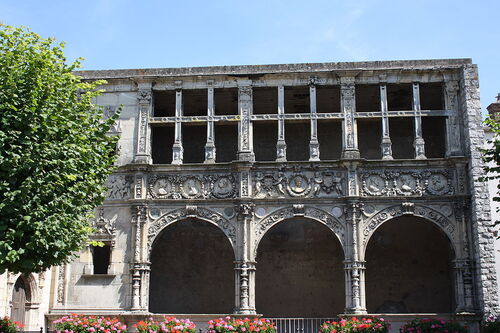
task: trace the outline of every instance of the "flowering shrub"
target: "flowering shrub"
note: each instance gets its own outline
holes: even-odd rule
[[[12,321],[9,317],[5,317],[2,319],[0,319],[0,332],[5,333],[15,333],[21,330],[24,326],[24,325],[18,322]]]
[[[117,318],[111,318],[99,316],[88,316],[76,314],[71,314],[71,315],[60,318],[54,321],[57,333],[90,333],[88,332],[97,333],[125,333],[127,328],[124,324],[120,323]]]
[[[441,319],[416,319],[400,327],[400,333],[466,333],[468,332],[467,328],[463,327],[460,323],[451,321],[447,322]]]
[[[500,332],[500,316],[499,316],[495,318],[494,316],[490,316],[483,324],[481,328],[481,332],[484,333],[496,333]]]
[[[368,317],[359,319],[355,317],[350,318],[352,319],[342,319],[338,321],[327,321],[320,326],[320,333],[335,333],[368,332],[384,333],[388,332],[390,325],[385,322],[383,318],[372,317]]]
[[[242,319],[227,317],[208,321],[208,333],[231,333],[235,332],[242,333],[254,332],[265,333],[276,333],[276,328],[274,324],[270,320],[266,319],[262,319],[256,318],[252,319],[246,318]]]
[[[178,319],[174,317],[165,317],[163,322],[159,322],[155,321],[151,318],[145,321],[140,321],[136,324],[134,326],[139,333],[154,333],[159,332],[182,333],[195,333],[196,328],[195,324],[188,319]]]

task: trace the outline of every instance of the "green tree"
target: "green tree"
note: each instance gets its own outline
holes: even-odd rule
[[[92,210],[103,201],[106,188],[104,184],[113,167],[116,156],[117,138],[106,134],[119,115],[103,120],[102,109],[91,102],[102,92],[96,89],[103,81],[90,83],[81,81],[72,71],[80,67],[81,58],[68,64],[63,52],[64,44],[55,42],[53,38],[45,39],[27,29],[0,25],[0,260],[0,274],[6,270],[14,272],[37,272],[62,263],[70,259],[72,253],[82,248],[92,231],[90,220]]]
[[[483,149],[483,158],[485,165],[486,177],[483,179],[487,181],[491,180],[496,181],[496,186],[497,190],[496,194],[493,198],[493,201],[500,202],[500,182],[497,180],[500,179],[500,123],[498,119],[492,118],[490,117],[485,120],[485,123],[493,133],[492,139],[488,141],[487,148]],[[500,224],[500,221],[495,221],[496,226]],[[500,236],[496,237],[500,238]]]

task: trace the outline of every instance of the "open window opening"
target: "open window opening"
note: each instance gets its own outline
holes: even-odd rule
[[[381,150],[380,146],[382,137],[382,133],[381,118],[377,119],[357,119],[358,139],[358,144],[361,158],[370,159],[379,159],[382,157]]]
[[[414,118],[409,118],[397,117],[395,118],[389,118],[389,128],[392,147],[393,158],[398,159],[413,159],[415,154],[415,150],[413,145],[414,141]]]
[[[317,86],[316,91],[317,113],[330,113],[341,112],[340,101],[340,88],[337,86]]]
[[[421,83],[419,86],[420,97],[421,109],[424,110],[444,110],[444,105],[443,86],[441,82],[436,83]]]
[[[188,116],[203,116],[207,115],[207,109],[208,105],[207,96],[207,89],[188,89],[182,91],[183,107],[183,115]]]
[[[183,146],[184,151],[183,154],[183,163],[203,163],[205,158],[205,151],[207,126],[206,123],[196,123],[190,124],[184,123],[182,124]]]
[[[111,257],[111,248],[110,244],[106,244],[103,246],[92,246],[91,248],[93,264],[93,275],[102,274],[109,274],[110,261]]]
[[[219,88],[214,90],[215,115],[238,115],[238,88]]]
[[[305,161],[309,160],[310,127],[310,121],[285,121],[285,139],[287,147],[287,161]],[[321,152],[321,146],[320,149]]]
[[[161,90],[153,91],[153,115],[156,117],[174,117],[175,115],[176,95],[174,90]]]
[[[253,90],[253,114],[277,114],[278,104],[278,91],[277,87],[254,87]]]
[[[446,151],[446,121],[445,117],[431,116],[433,117],[422,117],[422,134],[425,144],[425,154],[427,158],[441,158],[445,157]]]
[[[413,92],[411,84],[388,84],[387,87],[388,110],[392,111],[413,110]]]
[[[277,137],[278,126],[276,121],[270,122],[266,122],[260,121],[253,123],[254,150],[256,161],[275,161],[277,156],[276,155],[276,147],[278,136]]]
[[[174,141],[174,136],[175,130],[173,124],[169,124],[168,126],[151,126],[152,154],[152,158],[153,164],[170,164],[172,161],[172,149]]]
[[[342,148],[342,126],[341,122],[337,121],[329,120],[318,120],[318,139],[320,146],[320,160],[324,161],[327,160],[339,160],[341,156]]]
[[[359,84],[361,85],[356,85],[355,90],[356,112],[380,112],[380,89],[379,85]]]
[[[290,86],[284,88],[285,106],[285,113],[293,114],[302,113],[310,113],[310,107],[309,86]]]
[[[216,162],[230,162],[237,159],[236,158],[238,147],[238,123],[215,123],[215,135],[216,157]]]

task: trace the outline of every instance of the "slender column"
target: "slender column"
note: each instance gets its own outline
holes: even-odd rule
[[[182,125],[181,118],[183,114],[182,105],[182,96],[181,83],[176,82],[177,87],[176,89],[175,112],[175,135],[173,147],[173,153],[172,164],[182,164],[183,160],[183,156],[182,133]]]
[[[380,101],[382,117],[382,139],[381,143],[382,159],[389,160],[393,160],[392,153],[392,143],[390,138],[389,125],[388,111],[387,96],[387,87],[385,82],[380,84]]]
[[[459,122],[458,109],[458,81],[446,81],[444,90],[445,96],[445,108],[452,113],[447,117],[446,121],[447,133],[447,145],[446,156],[462,156],[461,142],[462,142],[460,134],[461,134]]]
[[[309,161],[319,161],[320,159],[319,143],[317,135],[317,120],[316,116],[317,112],[316,93],[315,78],[311,78],[310,83],[310,102],[311,124],[311,135],[309,147],[310,149],[310,156]]]
[[[256,314],[255,305],[255,263],[250,261],[249,262],[250,240],[250,234],[249,230],[253,214],[253,205],[244,203],[239,205],[238,210],[238,218],[240,230],[240,242],[239,253],[240,259],[235,263],[236,299],[236,304],[235,313],[240,314]]]
[[[145,82],[143,83],[139,83],[139,88],[137,96],[139,108],[137,137],[136,148],[136,154],[134,158],[134,163],[143,164],[147,164],[151,163],[150,146],[150,132],[148,122],[152,107],[152,99],[151,82]]]
[[[213,82],[209,80],[208,84],[207,97],[208,95],[207,106],[207,113],[208,117],[207,126],[207,141],[205,147],[205,163],[215,163],[216,157],[215,137],[213,115],[214,117],[214,93]]]
[[[285,129],[284,111],[284,85],[280,85],[278,88],[278,132],[277,149],[277,162],[286,162],[286,152]]]
[[[140,311],[142,308],[141,300],[142,288],[143,275],[144,269],[141,257],[142,249],[141,251],[142,244],[141,240],[143,236],[142,235],[142,227],[146,220],[146,206],[141,205],[139,206],[131,206],[132,222],[135,227],[134,247],[133,262],[131,271],[132,275],[132,298],[131,311]]]
[[[425,152],[425,143],[422,134],[421,109],[420,104],[419,83],[414,81],[413,85],[413,102],[414,120],[415,138],[414,142],[415,154],[415,159],[426,159]]]
[[[343,146],[342,159],[357,159],[361,157],[358,149],[357,134],[357,125],[355,115],[355,78],[352,76],[340,77],[341,87],[341,108],[344,116],[343,125]]]
[[[250,81],[241,82],[238,93],[238,104],[240,120],[239,125],[238,160],[243,161],[255,161],[255,157],[253,149],[253,127],[250,118],[253,110],[252,99],[252,89]]]

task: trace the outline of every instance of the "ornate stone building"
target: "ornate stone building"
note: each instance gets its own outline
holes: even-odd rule
[[[96,238],[107,245],[101,248],[88,247],[73,263],[25,277],[3,276],[2,312],[22,311],[31,329],[63,313],[74,312],[115,314],[129,323],[149,314],[175,313],[202,320],[221,314],[260,315],[277,318],[325,318],[343,314],[383,314],[394,322],[431,314],[476,322],[485,314],[497,313],[498,303],[488,189],[480,179],[483,173],[480,151],[483,141],[477,70],[469,59],[398,61],[93,71],[79,72],[85,80],[106,79],[105,92],[97,101],[108,116],[122,106],[121,114],[112,133],[120,135],[120,155],[116,172],[109,179],[107,201],[96,210]]]

